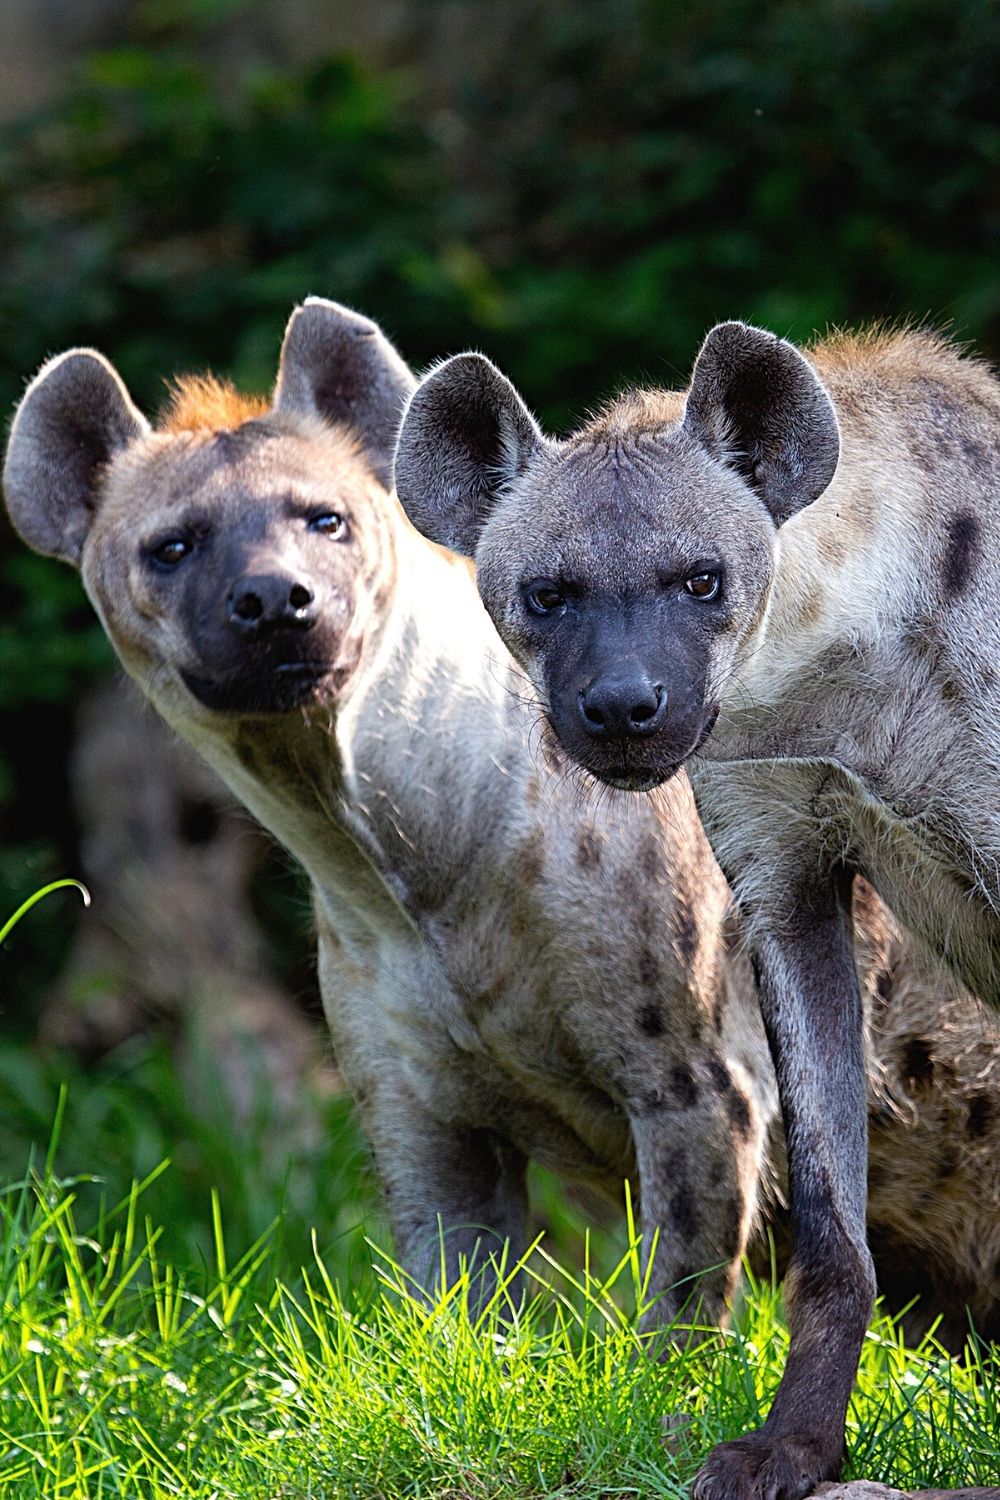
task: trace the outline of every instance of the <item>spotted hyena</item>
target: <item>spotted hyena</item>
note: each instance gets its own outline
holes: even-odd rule
[[[637,1186],[648,1244],[658,1230],[651,1322],[667,1322],[694,1293],[710,1317],[722,1318],[761,1199],[777,1174],[776,1088],[727,888],[702,832],[683,776],[647,800],[581,791],[553,747],[530,744],[538,704],[481,609],[467,562],[425,541],[409,524],[387,486],[396,418],[415,381],[376,326],[336,305],[312,299],[291,318],[272,401],[251,403],[216,382],[182,382],[167,414],[150,428],[102,357],[80,350],[48,364],[27,392],[12,433],[6,479],[9,509],[27,541],[76,565],[122,661],[167,720],[194,745],[305,866],[313,882],[323,997],[339,1058],[375,1154],[400,1255],[420,1284],[436,1277],[444,1228],[447,1276],[487,1246],[525,1248],[525,1165],[528,1157],[617,1196],[624,1176]],[[939,975],[924,970],[873,897],[858,918],[865,989],[873,1016],[873,1204],[887,1289],[949,1314],[957,1337],[989,1232],[976,1200],[983,1166],[972,1156],[939,1161],[940,1111],[1000,1100],[1000,1080],[932,1043],[946,1010],[957,1039],[975,1034],[978,1011]],[[993,1315],[996,1286],[975,1307],[983,1323]],[[983,1145],[997,1137],[991,1112],[984,1120]],[[948,1203],[964,1205],[960,1223],[949,1222]]]
[[[1000,716],[1000,523],[991,500],[1000,479],[1000,387],[985,367],[922,331],[832,338],[804,354],[768,333],[733,322],[708,334],[686,393],[629,392],[566,442],[546,440],[509,382],[481,355],[459,356],[430,372],[411,400],[400,438],[395,475],[403,505],[427,535],[476,557],[481,593],[506,643],[531,675],[562,749],[608,786],[642,791],[662,784],[688,764],[706,831],[740,901],[788,1129],[795,1246],[790,1275],[792,1340],[787,1370],[763,1430],[715,1451],[695,1486],[698,1497],[799,1497],[840,1467],[845,1411],[876,1284],[865,1237],[865,1085],[862,1006],[851,948],[849,905],[853,878],[861,873],[975,992],[995,1002],[1000,988],[1000,814],[996,813]]]

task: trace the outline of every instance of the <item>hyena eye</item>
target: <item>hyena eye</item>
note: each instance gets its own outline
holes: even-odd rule
[[[549,615],[560,609],[565,602],[565,596],[555,583],[543,581],[531,585],[525,591],[525,600],[530,611],[536,615],[543,616]]]
[[[324,512],[311,518],[309,522],[309,529],[333,540],[340,540],[347,536],[347,523],[343,516],[335,512]]]
[[[703,572],[691,576],[685,580],[684,587],[686,592],[697,599],[704,601],[715,599],[719,594],[721,586],[721,575],[716,572]]]
[[[193,542],[187,537],[172,537],[164,540],[154,546],[148,554],[152,561],[159,566],[165,568],[174,568],[193,551]]]

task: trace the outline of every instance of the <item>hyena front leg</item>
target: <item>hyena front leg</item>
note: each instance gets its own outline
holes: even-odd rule
[[[756,961],[762,1012],[774,1060],[786,1132],[794,1247],[785,1286],[791,1339],[786,1369],[763,1428],[715,1449],[693,1484],[694,1500],[802,1500],[820,1481],[836,1477],[842,1463],[846,1410],[875,1293],[874,1271],[866,1242],[866,1091],[861,1000],[852,952],[849,877],[835,875],[795,880],[781,912],[747,910],[750,949]]]
[[[471,1270],[470,1309],[475,1315],[496,1293],[501,1265],[512,1266],[525,1250],[527,1206],[524,1156],[492,1132],[439,1121],[401,1089],[382,1090],[379,1104],[368,1101],[362,1113],[383,1186],[398,1259],[416,1287],[430,1298],[444,1286],[454,1285],[465,1267]],[[520,1277],[510,1287],[511,1296],[518,1296]]]
[[[651,1091],[631,1122],[636,1151],[645,1264],[649,1267],[644,1330],[666,1329],[676,1320],[722,1324],[737,1286],[755,1210],[762,1159],[764,1124],[757,1103],[723,1059],[713,1054],[673,1066],[664,1089]]]

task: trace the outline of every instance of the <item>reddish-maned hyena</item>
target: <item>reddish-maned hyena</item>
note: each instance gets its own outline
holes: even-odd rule
[[[104,358],[77,350],[47,364],[24,397],[9,443],[5,493],[16,526],[31,545],[75,564],[123,664],[160,711],[304,865],[313,883],[323,997],[338,1056],[374,1151],[400,1256],[419,1284],[435,1280],[444,1228],[447,1270],[506,1239],[524,1249],[526,1159],[620,1195],[623,1176],[637,1184],[645,1235],[658,1231],[651,1322],[668,1322],[695,1290],[710,1317],[722,1319],[777,1146],[775,1089],[747,962],[728,918],[728,894],[682,777],[649,800],[584,792],[529,735],[539,710],[481,608],[468,564],[422,539],[387,489],[395,422],[414,379],[379,329],[354,313],[314,298],[291,318],[273,401],[254,405],[214,382],[182,382],[166,417],[150,428]],[[921,1292],[920,1319],[944,1314],[951,1339],[963,1337],[967,1300],[986,1331],[998,1328],[997,1233],[1000,1046],[977,1006],[912,949],[869,894],[859,915],[861,966],[872,1015],[872,1230],[886,1291],[897,1305]]]
[[[395,478],[402,503],[427,535],[475,556],[481,593],[505,641],[534,682],[562,748],[606,784],[639,792],[661,785],[687,763],[707,835],[734,888],[754,965],[787,1128],[795,1247],[789,1278],[792,1340],[785,1374],[763,1429],[717,1449],[695,1483],[697,1500],[794,1500],[840,1467],[847,1403],[876,1284],[865,1238],[865,1072],[862,1004],[851,946],[850,888],[860,874],[984,1000],[1000,1001],[1000,755],[1000,386],[987,368],[922,331],[831,338],[803,354],[764,331],[730,322],[708,334],[687,392],[630,392],[566,442],[545,439],[510,383],[481,355],[460,356],[434,369],[413,396],[400,436]]]

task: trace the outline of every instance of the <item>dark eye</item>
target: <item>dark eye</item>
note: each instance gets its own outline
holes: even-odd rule
[[[715,599],[719,594],[721,586],[721,575],[716,572],[704,572],[693,575],[685,580],[684,587],[686,592],[697,599],[704,601]]]
[[[156,564],[164,568],[174,568],[193,551],[193,542],[187,537],[172,537],[164,540],[151,549],[149,555]]]
[[[525,600],[530,611],[536,615],[543,616],[548,615],[558,610],[565,602],[565,596],[555,584],[543,581],[532,585],[525,592]]]
[[[309,529],[333,540],[338,540],[346,537],[347,527],[346,519],[337,512],[326,512],[310,518]]]

